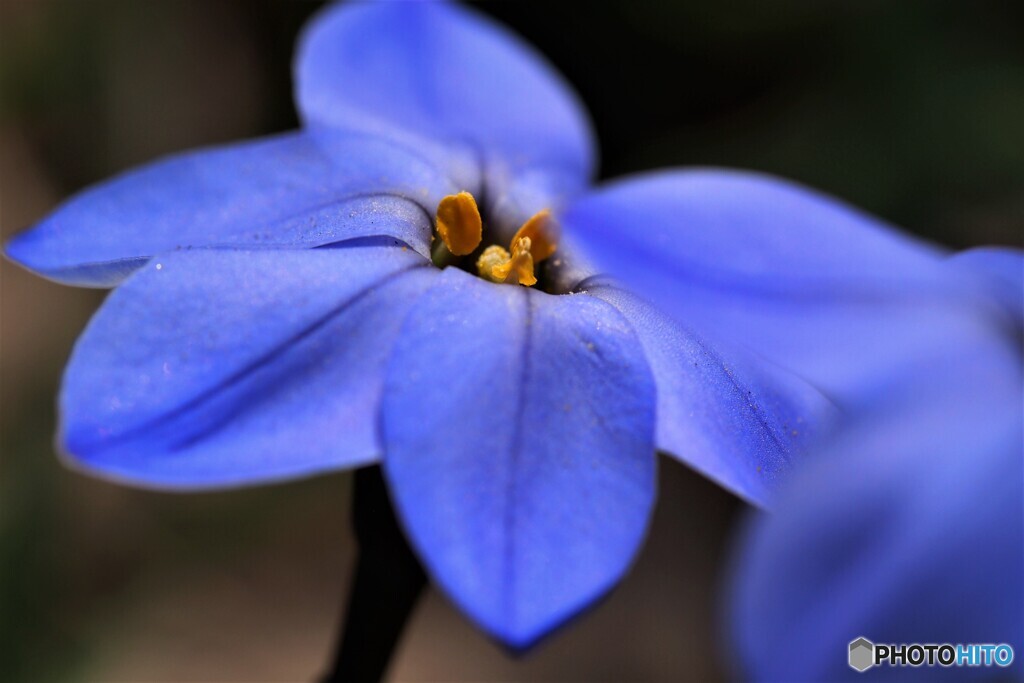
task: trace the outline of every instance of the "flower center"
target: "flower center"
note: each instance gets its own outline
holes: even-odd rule
[[[507,250],[499,245],[490,245],[481,253],[475,263],[479,276],[496,283],[530,285],[537,284],[534,267],[555,253],[557,246],[552,237],[552,219],[549,211],[545,209],[537,213],[524,223],[514,235]],[[437,231],[445,247],[452,256],[464,256],[472,253],[480,246],[483,234],[483,224],[477,204],[471,193],[463,191],[457,194],[444,197],[438,205],[436,216]]]

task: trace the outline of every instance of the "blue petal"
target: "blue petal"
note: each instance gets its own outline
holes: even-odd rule
[[[623,575],[642,542],[655,494],[656,463],[653,443],[655,389],[636,336],[613,307],[585,295],[556,297],[519,287],[492,284],[449,268],[440,283],[420,299],[405,325],[389,367],[382,410],[385,472],[402,522],[435,581],[483,628],[514,647],[527,646],[602,595]]]
[[[1019,326],[1024,325],[1024,250],[1005,247],[979,247],[955,254],[950,259],[950,263],[959,268],[964,268],[977,275],[985,278],[991,296],[998,301]]]
[[[388,352],[411,302],[437,272],[412,251],[389,247],[353,247],[344,249],[263,251],[199,250],[157,256],[111,294],[76,345],[65,376],[60,402],[62,447],[73,462],[101,475],[159,487],[200,488],[278,479],[373,462],[380,454],[376,434],[377,409]]]
[[[685,324],[727,340],[745,343],[760,354],[797,372],[838,399],[851,394],[850,383],[891,365],[890,347],[911,347],[937,332],[908,323],[908,312],[924,307],[944,308],[962,294],[940,254],[835,201],[791,183],[756,174],[708,170],[659,173],[623,181],[585,197],[569,207],[561,218],[566,237],[602,268]]]
[[[428,256],[433,208],[440,197],[453,189],[436,169],[388,142],[360,136],[312,136],[292,132],[260,140],[178,155],[129,172],[83,192],[69,200],[34,229],[12,240],[5,249],[10,257],[45,276],[65,283],[90,286],[113,286],[155,254],[195,247],[235,247],[248,249],[313,247],[369,236],[390,235]]]
[[[587,284],[586,293],[611,303],[624,315],[640,339],[657,383],[657,446],[732,491],[758,505],[767,506],[776,484],[813,440],[828,431],[836,416],[835,408],[820,392],[792,374],[736,349],[704,341],[634,295],[608,285]]]
[[[895,383],[879,392],[836,442],[782,486],[773,515],[752,518],[739,554],[733,584],[732,627],[741,660],[757,680],[861,680],[845,661],[847,644],[861,635],[876,643],[1009,643],[1016,647],[1024,640],[1024,516],[1024,435],[1021,360],[1014,344],[992,338],[951,351],[943,363],[920,373],[917,381]],[[868,674],[888,680],[984,677],[1017,679],[1023,670],[1018,653],[1013,669],[875,668]]]
[[[381,2],[377,3],[348,3],[329,8],[311,23],[301,42],[296,62],[297,103],[307,127],[366,132],[398,140],[439,161],[466,190],[484,193],[497,207],[501,222],[514,221],[555,201],[558,195],[578,191],[590,175],[594,160],[592,137],[584,111],[564,81],[535,51],[503,28],[467,9],[448,3]]]

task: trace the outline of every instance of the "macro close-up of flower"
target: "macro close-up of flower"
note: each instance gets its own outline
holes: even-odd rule
[[[318,20],[300,46],[296,87],[308,130],[274,139],[172,159],[85,193],[6,248],[12,258],[49,277],[78,285],[120,285],[79,342],[64,380],[60,444],[73,463],[119,478],[156,486],[201,487],[247,483],[381,461],[402,519],[434,578],[485,628],[515,647],[528,644],[605,591],[626,568],[642,539],[654,497],[655,447],[671,452],[757,502],[766,499],[769,484],[831,412],[826,398],[783,370],[721,353],[625,291],[595,285],[592,292],[564,249],[548,258],[570,272],[544,271],[551,293],[449,267],[440,272],[430,262],[434,217],[456,202],[444,254],[460,232],[477,231],[460,254],[476,252],[484,222],[488,239],[506,236],[584,189],[594,156],[586,122],[569,92],[526,50],[483,20],[454,7],[397,3],[338,7]],[[408,48],[407,34],[431,35],[443,45],[430,68]],[[708,172],[692,180],[742,190],[745,179]],[[380,91],[375,74],[416,82],[421,89]],[[480,216],[473,195],[489,198]]]
[[[907,234],[827,194],[765,172],[686,165],[597,181],[598,139],[584,104],[543,55],[477,9],[449,2],[360,2],[329,4],[310,18],[298,39],[292,70],[299,129],[166,156],[80,191],[3,247],[7,259],[58,284],[111,290],[73,346],[59,391],[56,448],[70,468],[128,486],[182,493],[250,486],[357,468],[353,510],[361,553],[335,669],[325,680],[380,678],[425,579],[511,656],[525,657],[618,585],[642,551],[658,501],[659,454],[683,464],[750,505],[723,583],[725,649],[729,675],[760,680],[830,680],[848,674],[846,643],[866,634],[885,642],[1009,643],[1024,657],[1024,475],[1021,449],[1024,256],[1014,247],[954,251]],[[966,584],[980,587],[950,603],[937,599]],[[894,589],[919,580],[921,597]],[[1020,674],[1018,663],[982,674]]]

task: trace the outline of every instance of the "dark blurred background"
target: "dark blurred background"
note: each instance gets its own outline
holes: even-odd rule
[[[985,243],[1022,244],[1024,209],[1024,2],[918,1],[635,2],[487,2],[480,6],[537,45],[567,75],[591,110],[602,147],[602,178],[668,165],[726,165],[770,171],[824,189],[927,238],[958,248]],[[159,494],[114,486],[65,470],[53,456],[54,405],[62,364],[102,293],[52,285],[3,262],[0,273],[0,681],[201,681],[310,680],[327,661],[354,549],[348,525],[349,477],[337,475],[281,486],[202,495]],[[317,3],[238,0],[0,0],[0,225],[5,236],[34,223],[74,190],[167,152],[293,128],[290,63],[295,36]],[[659,507],[648,543],[630,577],[604,604],[524,658],[513,659],[478,633],[438,595],[432,594],[420,605],[393,664],[395,680],[710,680],[730,675],[728,648],[719,636],[716,596],[731,525],[744,507],[677,463],[663,460]]]

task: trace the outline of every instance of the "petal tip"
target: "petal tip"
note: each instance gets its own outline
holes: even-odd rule
[[[34,231],[30,230],[26,230],[16,234],[4,242],[2,246],[2,254],[10,261],[22,267],[37,272],[40,270],[33,264],[38,260],[38,256],[33,248],[34,236]]]

